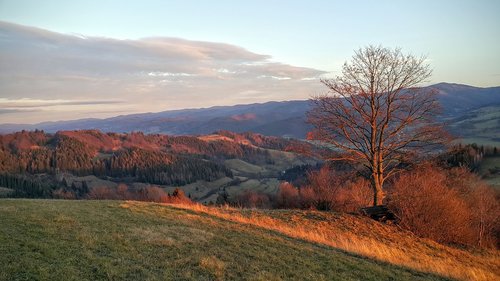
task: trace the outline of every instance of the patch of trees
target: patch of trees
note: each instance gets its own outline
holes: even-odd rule
[[[240,133],[236,133],[229,131],[225,130],[221,130],[216,132],[217,135],[225,136],[238,142],[246,142],[258,147],[269,149],[302,153],[313,149],[312,145],[306,142],[301,141],[294,139],[274,137],[272,136],[265,136],[260,134],[249,132]]]
[[[224,177],[231,177],[233,176],[231,171],[223,165],[213,162],[193,158],[181,157],[176,157],[172,163],[168,165],[156,167],[152,167],[148,169],[139,170],[137,174],[139,181],[157,184],[170,185],[185,185],[199,180],[212,181]]]
[[[257,165],[273,164],[273,158],[268,150],[252,145],[252,143],[274,148],[282,148],[293,142],[288,140],[248,133],[241,135],[228,132],[221,133],[231,136],[234,141],[218,140],[205,141],[195,136],[182,136],[148,135],[138,132],[128,134],[104,133],[94,130],[84,130],[80,131],[62,131],[52,135],[46,134],[42,131],[24,132],[0,136],[0,171],[16,174],[21,173],[37,174],[42,173],[55,174],[59,172],[69,172],[78,176],[93,175],[104,177],[129,177],[157,184],[184,184],[199,180],[212,180],[222,176],[231,176],[231,172],[225,168],[222,162],[226,159],[238,158]]]
[[[465,145],[460,144],[451,148],[450,151],[442,155],[441,158],[443,162],[452,167],[465,167],[472,171],[477,171],[483,159],[490,157],[500,156],[500,154],[497,147],[493,146],[486,146],[482,145],[480,146],[474,143]]]
[[[187,204],[191,204],[193,203],[184,193],[181,189],[175,189],[171,194],[156,186],[148,186],[137,189],[130,189],[126,184],[120,184],[117,188],[105,187],[99,187],[93,188],[87,196],[87,199],[98,200],[128,200],[143,201],[163,203]]]
[[[27,175],[16,175],[5,173],[0,173],[0,186],[12,189],[13,193],[9,194],[9,197],[22,198],[52,198],[52,192],[56,189],[57,185],[52,182],[48,181],[35,177]]]
[[[232,177],[232,172],[223,165],[215,161],[205,160],[198,157],[180,156],[161,150],[148,150],[134,147],[126,149],[122,149],[112,153],[107,157],[101,157],[93,148],[77,139],[69,137],[63,134],[58,134],[51,140],[50,145],[29,149],[12,151],[3,147],[0,151],[0,167],[2,171],[14,174],[34,174],[45,173],[54,174],[58,172],[69,172],[78,176],[92,175],[117,178],[130,177],[147,183],[184,185],[199,180],[211,181],[226,176]],[[252,153],[244,149],[240,149],[242,155]]]
[[[303,164],[305,165],[298,165],[288,169],[284,171],[283,172],[278,178],[278,180],[283,181],[290,183],[294,185],[303,185],[307,183],[307,176],[310,172],[319,170],[321,168],[321,164],[319,163],[315,165]]]
[[[23,131],[5,135],[0,135],[0,147],[4,149],[15,151],[15,152],[27,149],[29,149],[44,145],[48,142],[49,136],[42,130],[29,131],[21,130]]]

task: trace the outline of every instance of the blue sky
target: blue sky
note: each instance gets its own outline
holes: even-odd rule
[[[189,48],[199,48],[199,41],[222,43],[246,50],[250,54],[266,56],[261,59],[246,61],[246,65],[272,63],[274,73],[267,69],[255,77],[293,78],[266,82],[267,88],[254,89],[243,83],[223,84],[210,90],[219,92],[226,87],[235,97],[240,92],[248,98],[223,99],[200,96],[196,104],[187,103],[196,95],[182,88],[183,95],[173,93],[172,88],[157,89],[147,100],[154,100],[161,96],[170,95],[170,102],[145,109],[146,103],[138,103],[138,98],[131,93],[118,96],[109,95],[99,112],[95,111],[92,116],[100,117],[112,115],[120,111],[155,111],[174,108],[208,106],[221,103],[230,104],[269,100],[304,99],[322,90],[307,79],[315,75],[333,75],[338,72],[343,62],[349,59],[355,49],[371,44],[403,48],[404,52],[427,56],[434,71],[429,83],[450,82],[486,87],[500,85],[500,1],[354,1],[128,1],[50,1],[0,0],[0,20],[7,24],[4,29],[14,28],[9,23],[52,31],[44,36],[81,35],[89,38],[132,39],[112,41],[116,44],[126,41],[142,42],[143,38],[180,38],[190,40]],[[56,101],[74,103],[76,98],[84,103],[91,103],[98,97],[79,92],[78,97],[63,95],[54,91],[73,91],[71,87],[53,86],[57,82],[38,79],[32,84],[44,89],[51,88],[45,94],[48,104]],[[31,93],[37,90],[34,85],[32,89],[0,86],[0,105],[22,99],[28,102],[45,98]],[[50,107],[51,111],[63,110],[59,114],[46,115],[49,120],[79,118],[78,114],[67,116],[71,112],[89,113],[88,104],[77,109],[64,111],[62,105]],[[35,118],[22,118],[18,111],[4,107],[2,118],[10,122],[32,122]],[[0,49],[6,56],[9,45],[4,42]],[[4,79],[10,79],[19,73],[4,74]],[[212,48],[226,50],[226,45],[220,44]],[[125,78],[112,76],[116,83]],[[36,116],[38,108],[31,115],[24,112],[24,116]],[[89,73],[75,72],[81,78]],[[76,41],[71,48],[82,48]],[[101,39],[95,44],[108,44]],[[88,92],[94,89],[87,82]],[[252,97],[252,91],[262,93]],[[202,81],[211,87],[210,80]],[[298,86],[295,80],[305,81]],[[220,67],[221,61],[212,63]],[[64,69],[77,69],[64,65]],[[129,52],[122,57],[131,57]],[[38,61],[36,68],[44,62]]]

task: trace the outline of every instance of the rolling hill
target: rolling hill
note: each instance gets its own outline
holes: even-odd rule
[[[40,129],[49,132],[55,132],[61,130],[97,129],[107,132],[124,132],[141,131],[145,133],[161,133],[175,135],[194,135],[209,134],[218,130],[228,130],[236,132],[244,132],[249,131],[272,136],[291,137],[303,139],[311,128],[306,122],[306,113],[310,108],[309,101],[298,101],[270,102],[259,104],[253,104],[229,106],[222,106],[198,109],[190,109],[126,115],[103,119],[86,119],[69,121],[47,122],[32,125],[12,124],[0,124],[0,132],[6,133],[15,131]],[[439,118],[449,123],[452,132],[467,139],[473,137],[476,132],[468,127],[456,129],[457,123],[467,119],[471,111],[476,111],[487,106],[500,106],[500,87],[481,88],[457,84],[441,83],[427,87],[437,89],[437,95],[443,109],[443,115]],[[498,116],[494,116],[492,122],[498,122]],[[476,119],[468,120],[473,123],[481,122]],[[486,139],[485,141],[499,142],[494,140]]]
[[[82,130],[78,131],[60,131],[54,134],[37,131],[0,135],[0,188],[0,196],[47,198],[53,197],[57,194],[77,198],[87,197],[104,187],[115,190],[119,184],[127,184],[131,192],[145,192],[151,186],[158,186],[172,193],[179,187],[193,200],[204,203],[215,203],[221,191],[233,196],[249,190],[259,191],[268,194],[276,194],[279,183],[279,178],[285,170],[298,166],[307,165],[314,166],[321,161],[314,157],[300,154],[300,150],[304,149],[312,152],[314,148],[308,143],[296,140],[265,136],[251,133],[238,134],[226,131],[220,131],[216,134],[200,136],[172,136],[159,134],[127,133],[104,133],[97,130]]]
[[[365,218],[351,215],[310,211],[277,210],[273,211],[212,208],[195,205],[178,206],[130,201],[89,201],[0,199],[0,261],[2,265],[0,280],[373,280],[467,280],[498,280],[498,252],[473,252],[440,245],[431,241],[418,238],[396,228]]]

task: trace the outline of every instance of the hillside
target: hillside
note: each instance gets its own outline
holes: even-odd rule
[[[0,203],[0,262],[3,266],[0,272],[0,280],[217,280],[447,280],[438,274],[466,280],[493,280],[498,278],[498,252],[474,253],[447,247],[412,236],[393,227],[355,216],[307,211],[266,211],[206,208],[185,206],[180,207],[150,203],[111,201],[21,200],[2,199]]]
[[[230,106],[220,106],[208,108],[178,110],[150,113],[132,114],[103,119],[86,119],[69,121],[47,122],[33,125],[11,124],[0,124],[0,132],[7,133],[24,129],[28,130],[41,129],[52,133],[61,130],[97,129],[107,132],[124,132],[141,131],[145,133],[161,133],[175,135],[192,135],[209,134],[218,130],[228,130],[236,132],[245,132],[249,131],[266,135],[304,139],[312,127],[306,123],[306,113],[310,108],[310,103],[306,100],[298,101],[270,102],[259,104],[249,104]],[[487,144],[499,145],[498,136],[489,135],[488,132],[481,133],[481,137],[475,138],[477,131],[475,127],[482,127],[481,122],[478,118],[471,118],[471,111],[477,111],[484,107],[495,106],[500,106],[500,87],[481,88],[465,85],[446,83],[440,83],[426,87],[437,91],[437,97],[443,110],[443,114],[440,118],[450,124],[451,131],[458,136],[464,137],[466,141],[475,141]],[[500,120],[498,116],[491,116],[490,123],[496,126]],[[461,122],[467,118],[468,126],[461,126]]]
[[[264,136],[250,133],[238,134],[226,131],[220,131],[214,134],[202,136],[171,136],[158,134],[128,133],[105,133],[95,130],[82,130],[80,131],[60,131],[55,134],[49,134],[39,131],[0,135],[0,188],[0,196],[6,196],[36,198],[53,198],[55,194],[63,198],[86,198],[97,188],[109,188],[104,191],[116,190],[118,184],[126,184],[131,192],[148,193],[147,188],[152,185],[158,186],[172,193],[178,187],[182,188],[187,196],[193,200],[205,203],[215,203],[220,191],[235,195],[250,189],[268,193],[275,193],[279,183],[278,179],[283,171],[296,166],[307,165],[316,165],[320,160],[297,153],[301,150],[310,150],[311,145],[303,141]]]

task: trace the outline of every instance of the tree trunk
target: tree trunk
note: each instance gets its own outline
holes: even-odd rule
[[[373,206],[378,206],[383,205],[383,201],[385,197],[385,194],[383,190],[383,176],[376,173],[372,173],[372,186],[374,194],[374,197]]]

